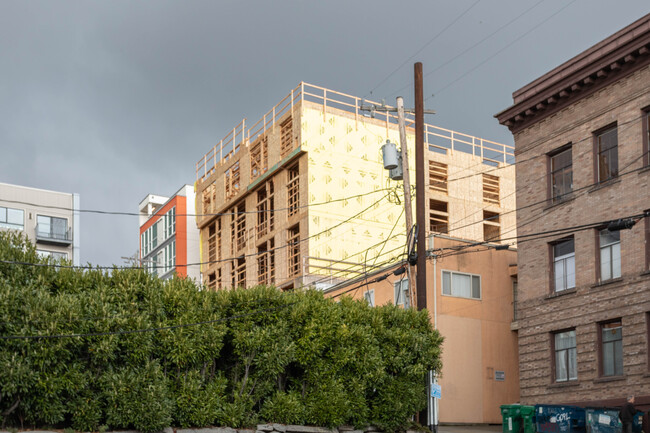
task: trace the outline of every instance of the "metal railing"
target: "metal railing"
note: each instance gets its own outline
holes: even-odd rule
[[[46,226],[49,228],[45,229],[41,225],[37,224],[35,229],[36,235],[36,240],[42,240],[60,242],[68,243],[72,242],[72,232],[71,228],[60,229],[56,229],[51,226]]]
[[[292,113],[296,105],[306,102],[322,106],[323,116],[327,111],[328,107],[354,114],[355,122],[367,118],[368,114],[360,114],[359,107],[363,104],[381,105],[376,102],[302,82],[252,126],[246,128],[246,118],[237,125],[196,163],[196,171],[197,181],[211,175],[217,165],[226,162],[240,150],[242,145],[246,146],[277,125],[288,113]],[[491,165],[510,164],[514,162],[514,146],[488,140],[424,123],[425,142],[430,152],[445,153],[457,151],[480,157],[484,163]],[[390,129],[397,129],[398,125],[397,114],[389,112],[377,111],[373,115],[375,120],[384,123],[387,135]],[[414,116],[406,114],[406,127],[414,128]]]

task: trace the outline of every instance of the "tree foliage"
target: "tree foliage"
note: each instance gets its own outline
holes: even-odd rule
[[[428,369],[440,369],[441,337],[433,330],[426,311],[420,312],[389,306],[370,308],[365,302],[344,298],[338,303],[323,297],[322,293],[313,290],[286,293],[267,287],[215,292],[204,290],[185,278],[162,281],[139,269],[83,270],[49,266],[54,262],[38,258],[32,245],[20,235],[0,231],[0,419],[3,425],[22,425],[72,427],[78,430],[97,431],[100,426],[154,432],[167,426],[198,427],[213,425],[249,426],[259,422],[272,422],[329,426],[374,424],[392,432],[406,425],[410,416],[425,406],[424,378]]]

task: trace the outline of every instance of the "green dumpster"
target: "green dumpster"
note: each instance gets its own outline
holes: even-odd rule
[[[518,404],[512,405],[501,405],[502,421],[502,429],[503,433],[519,433],[520,431],[522,418],[521,417],[521,410],[522,406]]]
[[[520,410],[522,421],[523,429],[523,433],[536,433],[535,412],[535,406],[521,406]]]

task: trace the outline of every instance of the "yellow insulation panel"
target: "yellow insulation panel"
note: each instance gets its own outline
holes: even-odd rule
[[[309,236],[316,236],[309,241],[309,273],[327,275],[342,278],[352,277],[363,271],[363,263],[377,265],[398,257],[403,253],[406,240],[406,234],[403,199],[403,182],[389,180],[388,171],[383,168],[381,149],[387,138],[399,146],[399,134],[396,127],[387,128],[375,121],[361,116],[357,119],[346,114],[340,115],[304,107],[301,119],[301,148],[307,151],[309,160],[308,177],[309,205],[328,203],[309,207]],[[410,166],[414,167],[414,151],[409,149]],[[412,135],[408,141],[411,149],[413,140]],[[332,261],[350,262],[338,265]],[[326,267],[330,269],[318,269],[313,265]],[[414,185],[414,171],[410,177]]]

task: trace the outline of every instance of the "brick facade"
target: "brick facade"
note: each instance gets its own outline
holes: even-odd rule
[[[496,116],[500,122],[510,128],[515,138],[516,156],[518,250],[520,387],[522,403],[577,403],[587,405],[621,405],[628,394],[637,395],[637,406],[646,411],[650,409],[650,287],[648,217],[643,215],[650,207],[650,167],[648,163],[648,108],[650,104],[650,14],[641,19],[513,94],[515,105]],[[581,225],[608,221],[637,215],[635,227],[620,231],[620,277],[601,279],[598,227],[574,228]],[[575,285],[565,290],[555,290],[553,242],[568,238],[574,241]],[[572,191],[554,202],[551,187],[552,178],[551,157],[564,145],[571,149],[572,175]],[[611,180],[599,182],[598,166],[613,160],[598,159],[597,133],[610,126],[616,126],[618,172]],[[575,331],[577,376],[566,380],[556,371],[555,334],[566,330]],[[616,335],[602,331],[603,322],[621,321],[622,373],[608,374],[604,371],[603,336]],[[531,236],[531,240],[523,242],[527,235],[553,231],[544,236]]]

